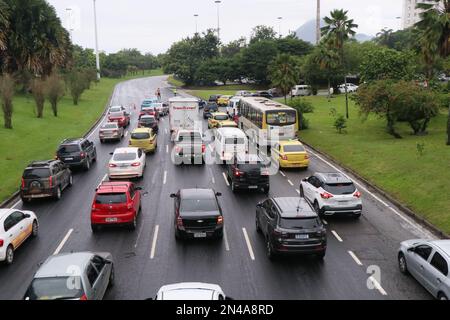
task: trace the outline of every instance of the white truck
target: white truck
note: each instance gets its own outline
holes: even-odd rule
[[[176,97],[169,99],[169,117],[170,129],[172,136],[172,141],[176,134],[179,129],[200,129],[201,123],[198,118],[199,108],[199,103],[198,99],[194,98],[187,98]]]

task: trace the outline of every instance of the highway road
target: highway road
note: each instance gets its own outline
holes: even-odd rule
[[[147,156],[147,167],[144,179],[137,182],[149,194],[143,197],[143,211],[136,231],[121,229],[106,229],[94,235],[90,227],[90,209],[96,186],[106,178],[107,164],[114,149],[128,144],[129,133],[120,143],[100,144],[97,127],[89,137],[97,145],[98,159],[89,172],[75,172],[73,187],[65,191],[60,201],[44,200],[25,205],[19,202],[14,207],[35,211],[40,220],[40,233],[38,238],[26,242],[17,252],[13,266],[0,265],[0,299],[21,299],[40,264],[53,253],[90,250],[111,252],[115,260],[116,284],[107,294],[106,299],[143,299],[154,297],[158,289],[165,284],[188,281],[198,281],[219,284],[226,294],[236,299],[268,299],[273,300],[296,299],[368,299],[372,300],[397,299],[428,299],[432,298],[415,280],[400,273],[397,266],[397,249],[401,241],[412,238],[433,237],[429,232],[413,222],[385,198],[355,179],[362,194],[364,203],[363,215],[360,220],[327,218],[328,248],[324,262],[302,256],[282,258],[272,262],[266,258],[264,240],[255,230],[255,205],[266,197],[258,193],[233,193],[223,177],[224,167],[217,165],[176,167],[170,160],[171,143],[168,131],[168,117],[160,121],[157,154]],[[212,188],[223,193],[220,202],[224,211],[226,232],[223,241],[191,241],[183,243],[175,241],[173,223],[173,200],[168,196],[181,188],[197,187]],[[163,100],[172,96],[165,77],[153,77],[125,82],[116,86],[112,104],[139,105],[144,98],[153,94],[158,86],[162,89]],[[307,171],[289,170],[272,175],[270,196],[297,196],[300,180],[317,171],[343,170],[311,152],[311,166]],[[137,111],[132,114],[132,124],[128,131],[137,125]]]

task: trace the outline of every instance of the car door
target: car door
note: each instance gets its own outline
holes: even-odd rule
[[[30,230],[31,225],[29,221],[30,220],[27,220],[24,213],[20,211],[14,211],[12,215],[16,222],[15,228],[17,228],[19,233],[18,242],[19,242],[19,246],[27,239],[31,232],[31,228]]]
[[[59,180],[61,185],[61,189],[62,189],[68,186],[69,182],[69,171],[68,171],[66,166],[62,163],[58,163],[55,165],[57,172],[58,170]]]
[[[277,211],[274,205],[273,201],[270,200],[269,206],[266,211],[267,224],[265,230],[267,235],[273,234],[272,233],[273,229],[275,229],[276,225],[276,221]]]
[[[317,183],[317,178],[314,176],[310,176],[312,177],[309,177],[304,185],[304,194],[306,198],[310,201],[314,201],[313,195],[315,191],[316,187],[315,186]]]
[[[14,249],[18,247],[22,241],[21,240],[21,232],[19,222],[21,221],[17,221],[16,218],[15,212],[12,212],[4,221],[4,226],[5,234],[7,241],[8,242],[12,245]]]
[[[140,201],[140,195],[139,191],[136,191],[134,185],[131,185],[129,190],[129,194],[132,202],[133,207],[136,213],[137,215],[139,211]]]
[[[174,220],[175,228],[177,225],[177,218],[179,214],[180,206],[180,194],[179,191],[176,195],[176,197],[174,199]]]
[[[427,288],[424,276],[424,272],[425,264],[428,264],[428,260],[433,250],[431,246],[424,244],[422,244],[415,247],[413,251],[408,251],[409,259],[407,260],[408,268],[409,272],[415,277],[417,281]]]
[[[65,183],[63,174],[61,168],[58,163],[56,163],[51,166],[51,171],[53,178],[52,177],[54,186],[59,186],[61,189],[62,190],[64,186]]]
[[[142,164],[142,170],[144,169],[146,161],[146,156],[145,152],[143,152],[140,148],[138,151],[138,156],[140,160],[140,161]]]
[[[91,262],[97,271],[98,273],[98,278],[95,284],[93,285],[96,287],[97,293],[97,300],[103,299],[104,296],[108,287],[110,274],[111,270],[111,265],[106,263],[105,259],[99,256],[94,256]]]
[[[89,263],[86,269],[86,276],[88,280],[87,289],[86,295],[87,295],[89,300],[99,300],[101,296],[100,293],[98,281],[97,281],[99,277],[99,273],[98,272],[92,263]]]
[[[270,205],[271,199],[264,201],[262,205],[260,206],[258,216],[259,221],[261,230],[262,230],[265,236],[267,233],[268,216],[267,211],[270,207]]]
[[[435,298],[438,294],[441,288],[441,286],[445,284],[446,278],[448,275],[448,264],[446,260],[443,255],[437,249],[432,253],[429,263],[424,264],[424,280],[426,283],[426,287]]]

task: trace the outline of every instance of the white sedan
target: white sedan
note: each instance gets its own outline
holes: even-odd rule
[[[220,286],[213,284],[202,283],[196,282],[187,282],[181,283],[168,285],[161,287],[158,292],[155,300],[222,300],[229,300],[232,298],[227,298],[224,293]]]
[[[30,211],[24,211],[13,209],[0,209],[0,262],[4,262],[9,265],[13,263],[14,257],[14,251],[30,237],[36,237],[38,234],[38,220],[34,212]]]
[[[114,153],[111,153],[112,157],[110,161],[109,160],[108,176],[110,179],[119,178],[142,178],[143,176],[146,165],[146,154],[141,149],[133,147],[127,148],[119,148],[114,151]]]
[[[347,92],[350,93],[355,92],[357,91],[359,87],[358,86],[351,83],[347,83]],[[338,88],[340,93],[345,93],[345,84],[341,84]]]

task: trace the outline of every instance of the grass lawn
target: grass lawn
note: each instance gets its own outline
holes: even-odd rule
[[[13,130],[3,129],[3,116],[0,123],[0,203],[7,198],[18,189],[24,167],[34,160],[42,160],[53,158],[59,142],[65,138],[83,136],[103,112],[115,85],[128,79],[146,76],[163,75],[161,70],[149,70],[142,74],[119,79],[111,79],[105,78],[97,85],[92,85],[91,89],[85,92],[82,96],[78,106],[74,106],[68,93],[59,104],[57,119],[52,114],[50,105],[46,103],[44,110],[44,119],[37,119],[34,114],[35,104],[31,96],[18,96],[14,98]]]
[[[446,134],[447,110],[443,110],[440,115],[431,121],[427,136],[419,137],[411,135],[409,126],[402,124],[398,124],[398,131],[404,138],[399,140],[385,133],[385,120],[372,117],[364,122],[359,118],[357,109],[350,100],[350,119],[347,124],[347,134],[338,134],[333,125],[334,120],[330,114],[330,109],[335,108],[340,114],[345,114],[345,101],[343,96],[334,98],[329,103],[325,97],[309,97],[305,98],[313,103],[315,107],[315,113],[305,115],[310,121],[310,129],[300,132],[301,139],[321,151],[331,156],[338,161],[356,171],[379,187],[383,189],[443,231],[450,235],[450,147],[446,146]],[[423,155],[419,154],[418,147],[422,143],[424,147]]]
[[[237,90],[186,90],[187,93],[194,96],[198,97],[202,99],[207,100],[209,99],[210,95],[218,94],[223,95],[233,95],[235,94]]]

